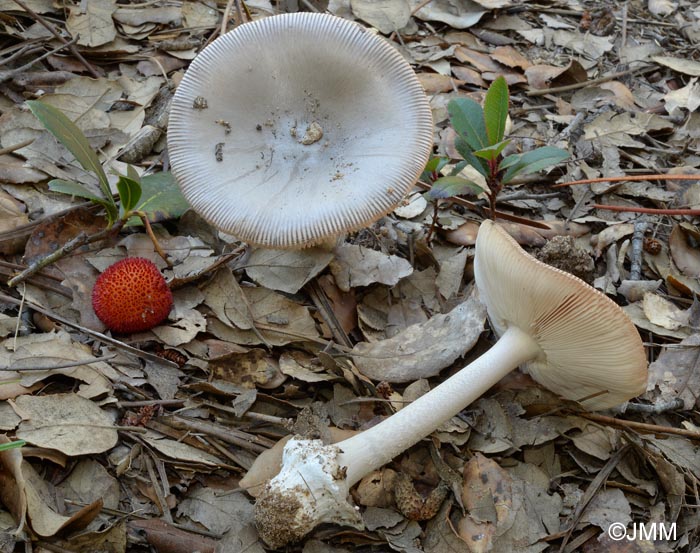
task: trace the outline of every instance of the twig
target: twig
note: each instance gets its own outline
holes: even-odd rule
[[[156,252],[165,262],[169,268],[172,268],[173,264],[168,258],[164,251],[161,247],[152,229],[151,225],[149,221],[146,213],[142,211],[135,210],[131,212],[140,218],[145,228],[147,234],[151,240],[154,246]]]
[[[172,428],[183,430],[183,429],[203,433],[214,436],[226,443],[235,445],[254,453],[258,454],[275,445],[272,441],[259,436],[249,434],[239,430],[221,426],[216,424],[178,416],[160,420],[168,423]]]
[[[334,312],[327,296],[316,280],[311,282],[305,287],[317,309],[319,314],[328,326],[335,340],[349,348],[353,348],[353,345],[336,316]]]
[[[495,211],[496,217],[513,222],[519,223],[525,225],[546,230],[550,230],[550,227],[542,223],[499,211]],[[485,212],[490,214],[491,210],[487,207],[482,207],[473,202],[454,196],[445,199],[445,200],[468,208],[479,213]],[[430,190],[431,186],[428,184],[418,180],[414,185],[424,190]]]
[[[578,416],[598,423],[626,428],[640,432],[650,434],[669,434],[681,436],[696,440],[700,440],[700,432],[698,431],[679,428],[652,424],[616,418],[595,413],[577,413]]]
[[[413,16],[419,11],[433,1],[431,0],[424,0],[421,2],[411,11],[410,16]]]
[[[230,19],[231,9],[235,0],[228,0],[225,7],[222,17],[222,20],[220,30],[220,35],[223,36],[227,32],[227,28],[228,20]]]
[[[567,531],[562,532],[564,538],[558,552],[562,553],[573,532],[577,526],[585,510],[598,491],[606,483],[607,479],[622,459],[631,448],[631,444],[626,444],[609,458],[605,465],[598,473],[585,491],[583,495],[579,500],[574,513],[570,518],[570,526]]]
[[[533,89],[526,92],[525,94],[530,97],[565,92],[599,84],[613,80],[628,75],[641,74],[657,70],[656,66],[644,66],[644,67],[622,71],[605,75],[595,79],[585,81],[580,83],[545,89]]]
[[[43,314],[52,319],[64,325],[78,330],[98,341],[114,346],[128,353],[161,366],[169,368],[179,368],[177,364],[173,362],[148,352],[143,351],[111,337],[82,326],[38,305],[28,301],[24,301],[24,303],[28,308]],[[0,292],[0,300],[11,304],[12,305],[20,306],[23,302],[13,297]]]
[[[626,46],[627,40],[628,10],[628,2],[625,2],[622,8],[621,21],[621,34],[620,47],[623,48]]]
[[[0,66],[8,64],[19,58],[31,55],[43,49],[43,46],[39,45],[35,42],[30,42],[29,44],[25,44],[20,47],[12,54],[0,60]],[[10,49],[3,49],[0,53],[0,57],[5,52]]]
[[[685,209],[681,208],[677,209],[655,208],[634,207],[597,204],[592,204],[592,208],[621,212],[636,213],[657,215],[680,216],[696,216],[700,215],[700,209]]]
[[[99,78],[101,76],[89,62],[82,56],[73,43],[75,41],[69,41],[62,37],[60,33],[40,15],[27,6],[23,0],[12,0],[18,5],[40,24],[46,28],[53,36],[70,49],[71,53],[84,65],[94,78]]]
[[[651,174],[649,175],[620,176],[610,177],[605,177],[589,179],[585,179],[552,185],[552,188],[558,188],[577,185],[601,183],[651,180],[700,180],[700,174],[684,174],[680,175],[662,174]]]
[[[637,221],[634,225],[634,231],[631,244],[632,244],[631,253],[631,262],[629,280],[640,280],[642,268],[642,258],[644,235],[648,225],[646,221]]]
[[[0,371],[11,371],[15,372],[22,371],[40,371],[57,370],[79,366],[87,365],[99,362],[108,361],[115,358],[116,354],[105,356],[91,359],[79,360],[67,363],[51,366],[41,366],[37,365],[24,367],[0,367]]]
[[[82,231],[60,248],[36,261],[18,275],[8,281],[8,286],[13,287],[47,266],[64,257],[75,250],[84,245],[105,239],[117,234],[125,224],[125,220],[119,220],[110,227],[102,231],[89,235]]]
[[[57,47],[43,54],[39,57],[17,68],[0,71],[0,82],[4,82],[11,79],[24,72],[33,65],[51,55],[58,52],[71,45],[76,41],[72,40],[65,44]]]

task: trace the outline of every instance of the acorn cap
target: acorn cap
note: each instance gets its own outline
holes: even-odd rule
[[[315,13],[294,13],[268,17],[239,26],[209,44],[193,61],[175,92],[169,119],[168,146],[173,173],[191,207],[218,229],[249,243],[272,248],[301,248],[321,242],[348,231],[363,228],[393,209],[419,177],[429,157],[434,138],[430,105],[413,70],[394,47],[362,26],[335,16]]]
[[[642,341],[633,323],[617,304],[573,275],[540,262],[525,252],[507,232],[491,221],[483,221],[476,241],[475,278],[482,299],[486,305],[492,327],[500,336],[511,324],[532,336],[541,349],[541,355],[526,365],[528,373],[540,383],[561,396],[573,400],[594,396],[581,402],[589,410],[611,408],[645,392],[647,377],[647,362]]]

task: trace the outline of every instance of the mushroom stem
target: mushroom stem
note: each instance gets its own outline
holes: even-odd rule
[[[282,470],[271,480],[257,498],[255,517],[260,537],[271,547],[277,548],[300,539],[320,523],[334,523],[362,528],[362,521],[358,513],[348,501],[349,488],[373,470],[377,469],[431,433],[447,420],[458,413],[516,367],[541,356],[542,350],[529,334],[512,325],[491,349],[438,386],[377,425],[337,444],[325,445],[318,440],[291,439],[285,444]]]
[[[486,391],[518,366],[531,360],[542,353],[537,343],[526,333],[511,325],[493,347],[481,356],[432,390],[414,401],[377,425],[335,445],[342,451],[338,457],[338,464],[342,467],[347,467],[347,484],[351,487],[370,472],[381,467],[428,435],[475,400],[482,396]]]

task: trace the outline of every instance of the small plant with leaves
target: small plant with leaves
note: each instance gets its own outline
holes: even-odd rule
[[[103,207],[108,221],[108,229],[89,236],[82,234],[77,236],[64,246],[38,261],[8,282],[9,286],[14,286],[47,265],[54,262],[82,245],[115,236],[125,225],[143,224],[153,242],[157,252],[168,262],[151,229],[151,223],[178,217],[190,206],[179,191],[172,174],[165,172],[140,177],[132,165],[127,165],[127,175],[119,174],[116,184],[118,200],[113,195],[107,175],[96,153],[81,130],[60,110],[44,102],[35,100],[26,102],[33,114],[58,141],[63,144],[85,170],[95,176],[98,184],[97,190],[93,190],[82,184],[62,179],[52,179],[48,184],[50,190],[87,199]]]
[[[502,155],[510,140],[505,135],[509,104],[509,91],[505,79],[501,76],[492,83],[485,96],[483,107],[470,98],[455,98],[448,103],[448,111],[451,124],[457,135],[455,147],[463,159],[454,166],[449,175],[441,177],[441,170],[451,161],[443,157],[435,157],[430,160],[422,177],[432,183],[432,189],[425,193],[429,200],[437,200],[455,196],[485,192],[489,199],[491,216],[494,217],[497,197],[503,187],[512,181],[516,176],[534,172],[558,163],[568,158],[568,152],[555,147],[545,146],[519,154]],[[487,189],[461,176],[461,172],[467,165],[472,166],[485,178]]]

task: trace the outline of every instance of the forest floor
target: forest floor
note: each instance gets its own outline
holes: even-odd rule
[[[397,210],[350,236],[332,253],[322,248],[286,251],[252,248],[214,229],[184,204],[171,173],[166,143],[167,119],[173,91],[198,53],[219,36],[251,20],[292,11],[324,11],[359,23],[385,37],[414,68],[430,100],[435,128],[435,154],[448,160],[444,175],[460,161],[447,104],[457,97],[482,102],[490,84],[504,75],[510,94],[507,155],[549,145],[567,151],[568,159],[508,183],[495,205],[508,232],[532,255],[581,277],[621,306],[640,332],[649,362],[648,391],[619,409],[594,414],[547,391],[523,373],[508,377],[425,440],[363,480],[352,493],[365,529],[325,525],[287,550],[307,553],[372,552],[700,552],[700,217],[700,129],[700,8],[691,0],[586,1],[434,0],[228,1],[0,0],[0,445],[19,442],[0,452],[0,552],[188,552],[251,553],[267,551],[254,525],[254,491],[239,486],[258,455],[293,433],[332,441],[339,432],[366,428],[436,385],[490,347],[496,340],[484,315],[459,325],[441,316],[473,300],[473,258],[478,224],[490,213],[484,196],[432,198],[417,186]],[[157,265],[173,290],[174,306],[168,319],[150,331],[126,334],[110,333],[92,310],[91,293],[99,273],[126,256],[145,257]],[[116,227],[109,213],[114,200],[85,201],[86,190],[99,196],[99,166],[114,193],[119,174],[142,182],[141,210],[151,232],[136,218]],[[64,145],[82,141],[30,112],[31,99],[56,107],[78,126],[97,155],[97,166]],[[468,166],[460,175],[480,182]]]

